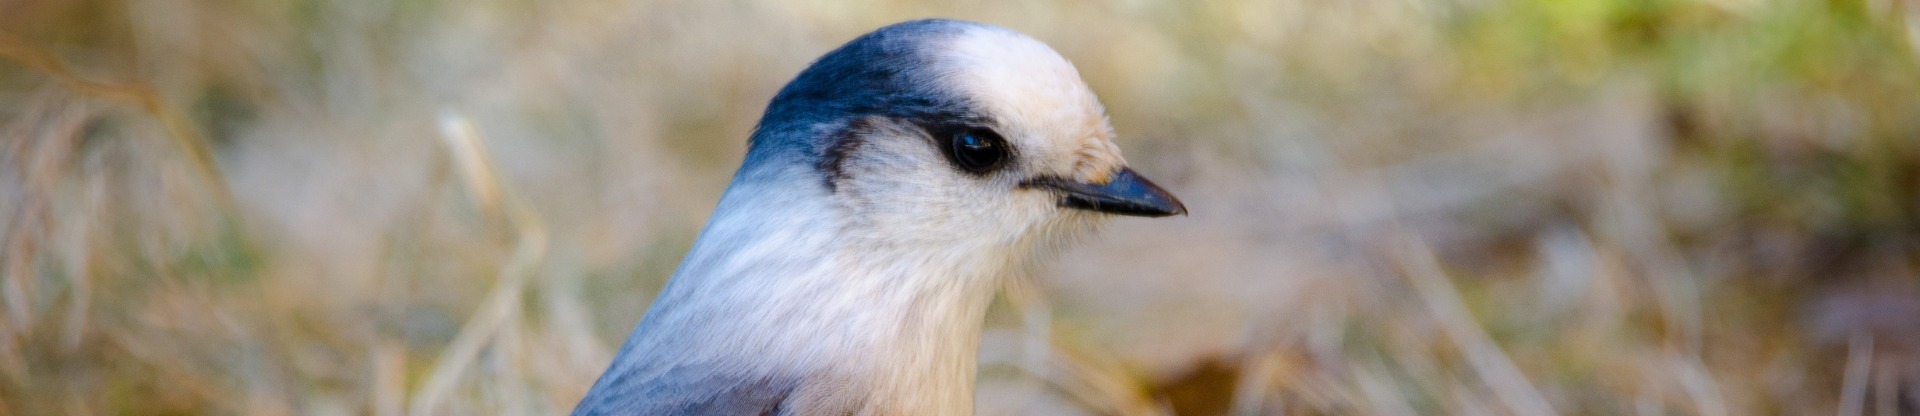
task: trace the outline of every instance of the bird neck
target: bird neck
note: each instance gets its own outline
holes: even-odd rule
[[[814,386],[801,386],[801,396],[813,387],[826,396],[854,394],[862,397],[824,397],[822,401],[860,403],[858,407],[910,414],[970,413],[979,340],[985,313],[1017,247],[997,247],[987,243],[930,249],[848,234],[845,219],[821,214],[835,212],[828,199],[785,189],[745,189],[737,182],[643,322],[643,331],[672,334],[688,353],[717,361],[736,361],[753,372],[806,377]]]

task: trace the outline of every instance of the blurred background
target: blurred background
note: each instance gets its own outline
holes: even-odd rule
[[[774,91],[815,57],[868,30],[906,19],[943,16],[1003,25],[1046,41],[1075,63],[1107,104],[1131,164],[1184,198],[1193,215],[1163,220],[1115,219],[1102,234],[1017,280],[991,312],[981,358],[979,414],[1698,414],[1914,414],[1920,411],[1920,0],[1373,0],[961,2],[606,0],[528,1],[0,0],[0,414],[563,414],[583,395],[688,248],[741,158],[748,133]]]

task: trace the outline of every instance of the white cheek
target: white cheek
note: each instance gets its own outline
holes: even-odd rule
[[[960,171],[919,137],[867,137],[868,142],[853,156],[844,180],[835,197],[848,212],[848,226],[859,234],[887,243],[953,247],[970,247],[976,250],[996,250],[1024,245],[1035,231],[1050,229],[1061,214],[1056,197],[1049,192],[1019,188],[1019,172],[1008,171],[983,176]]]

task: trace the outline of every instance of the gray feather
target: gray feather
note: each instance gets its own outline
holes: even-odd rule
[[[793,393],[798,380],[730,375],[712,368],[682,366],[650,377],[627,373],[607,373],[571,414],[577,416],[650,415],[784,415],[781,404]]]

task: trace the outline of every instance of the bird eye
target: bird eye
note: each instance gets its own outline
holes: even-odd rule
[[[986,173],[1001,166],[1009,153],[1007,145],[1001,137],[991,131],[983,129],[965,129],[953,134],[951,138],[952,153],[957,165],[965,170],[976,173]]]

